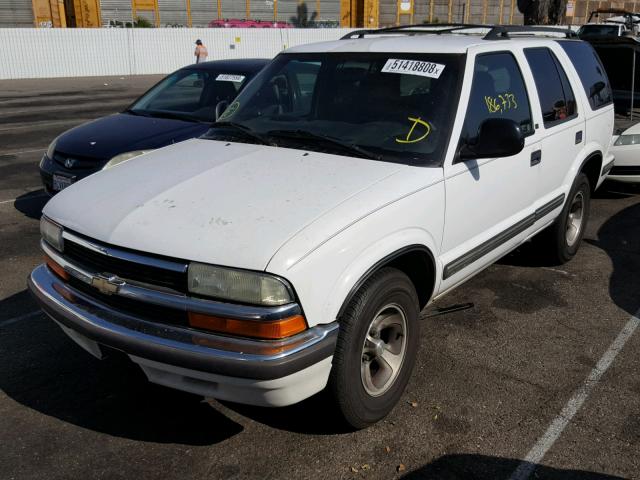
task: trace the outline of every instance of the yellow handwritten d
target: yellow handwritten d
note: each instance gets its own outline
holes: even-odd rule
[[[418,118],[408,117],[408,119],[414,123],[404,139],[395,138],[395,142],[405,144],[412,143],[416,143],[421,141],[427,137],[430,134],[431,128],[428,122],[424,121],[419,117]],[[421,136],[417,138],[413,139],[411,137],[415,128],[419,124],[425,127],[425,133]]]

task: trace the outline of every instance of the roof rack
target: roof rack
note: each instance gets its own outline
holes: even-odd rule
[[[497,25],[492,28],[484,37],[485,40],[489,40],[510,39],[510,33],[528,34],[526,33],[547,33],[564,34],[566,38],[577,38],[577,34],[569,28],[559,28],[551,26],[536,26],[514,25]]]
[[[460,23],[440,23],[438,24],[415,24],[375,29],[365,29],[352,31],[341,38],[343,40],[358,38],[363,38],[367,35],[396,34],[416,35],[433,34],[437,35],[461,32],[465,30],[480,29],[489,30],[482,39],[489,40],[499,40],[510,39],[510,33],[526,34],[545,33],[549,33],[564,34],[566,38],[576,38],[577,36],[575,32],[569,28],[558,28],[550,26],[499,25],[468,24]]]

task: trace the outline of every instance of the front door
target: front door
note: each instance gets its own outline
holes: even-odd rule
[[[460,138],[461,143],[473,143],[482,121],[493,118],[505,118],[513,120],[518,124],[526,137],[524,149],[518,154],[508,157],[458,161],[454,159],[453,164],[445,166],[446,203],[445,224],[442,248],[443,276],[440,292],[449,289],[471,274],[497,259],[522,240],[532,226],[538,167],[536,161],[540,146],[534,129],[528,93],[516,58],[509,52],[493,52],[477,55],[475,59],[473,79],[466,115]]]

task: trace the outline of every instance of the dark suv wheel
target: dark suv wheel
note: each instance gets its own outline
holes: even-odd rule
[[[590,207],[590,185],[587,176],[581,172],[576,178],[560,215],[556,220],[546,231],[542,232],[542,236],[545,241],[551,259],[559,263],[566,263],[577,253],[587,224]]]
[[[420,310],[418,298],[411,280],[402,272],[393,268],[383,268],[367,280],[351,301],[340,320],[340,329],[329,382],[329,390],[339,410],[347,422],[355,428],[364,428],[382,419],[391,411],[402,395],[411,374],[418,349],[419,331],[418,319]]]

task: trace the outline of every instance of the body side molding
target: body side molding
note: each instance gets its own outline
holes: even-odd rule
[[[523,232],[552,211],[564,204],[565,194],[564,193],[537,209],[535,213],[531,214],[500,233],[467,252],[445,266],[443,270],[443,279],[447,279],[486,255],[496,248]]]

